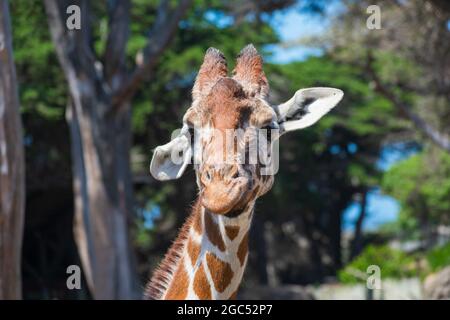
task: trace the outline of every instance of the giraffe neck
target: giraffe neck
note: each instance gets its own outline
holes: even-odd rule
[[[235,298],[247,262],[248,252],[248,234],[253,213],[254,201],[240,212],[234,212],[231,217],[209,213],[197,200],[189,217],[181,229],[177,239],[169,250],[160,266],[152,278],[146,292],[147,297],[155,299],[231,299]]]

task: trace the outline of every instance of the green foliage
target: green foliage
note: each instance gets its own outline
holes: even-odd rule
[[[450,243],[447,244],[436,248],[435,248],[429,251],[426,256],[427,261],[430,268],[433,272],[437,271],[445,267],[450,265]]]
[[[67,102],[67,90],[64,77],[58,64],[47,26],[45,24],[46,17],[43,4],[33,3],[29,1],[19,0],[12,2],[11,6],[13,29],[13,38],[14,54],[20,86],[20,97],[22,112],[26,114],[30,113],[47,120],[56,121],[63,118],[64,112],[64,108]],[[29,128],[25,125],[25,129]]]
[[[14,55],[19,87],[19,94],[24,132],[26,163],[26,179],[27,197],[32,197],[34,191],[53,189],[71,191],[70,140],[65,119],[65,110],[68,100],[68,91],[66,81],[59,65],[46,21],[46,16],[43,1],[16,0],[10,2]]]
[[[412,216],[403,208],[402,208],[396,220],[382,225],[378,231],[379,233],[387,238],[399,238],[403,240],[420,240],[421,234],[420,235],[419,223],[416,217]]]
[[[299,62],[281,66],[282,75],[290,81],[289,91],[297,90],[302,87],[323,86],[333,86],[341,89],[345,92],[344,100],[337,109],[321,121],[319,125],[325,126],[338,125],[345,126],[348,130],[352,130],[358,135],[377,135],[384,134],[387,128],[396,125],[389,119],[392,119],[393,108],[391,104],[385,99],[376,94],[368,81],[364,79],[365,75],[361,73],[358,69],[349,65],[338,63],[325,56],[326,57],[311,58],[304,62]]]
[[[375,265],[380,267],[382,279],[391,278],[400,278],[418,276],[414,266],[414,259],[403,252],[392,248],[386,245],[377,246],[373,245],[368,245],[361,254],[352,261],[343,269],[338,272],[338,278],[342,283],[351,284],[365,281],[355,276],[355,273],[361,273],[366,274],[367,268],[371,265]]]
[[[397,54],[384,50],[375,50],[373,54],[374,54],[375,63],[374,67],[379,75],[380,79],[387,83],[407,83],[413,79],[418,79],[421,75],[421,71],[419,67],[411,61]]]
[[[348,160],[347,175],[352,178],[352,183],[355,187],[365,185],[373,186],[377,184],[379,175],[375,164],[380,148],[380,141],[387,135],[389,131],[399,127],[398,123],[392,120],[394,111],[391,104],[385,99],[376,94],[363,74],[356,68],[347,64],[339,63],[328,57],[313,57],[301,62],[296,62],[280,66],[271,66],[268,72],[269,78],[272,82],[272,89],[286,100],[291,94],[300,88],[319,86],[328,86],[340,88],[345,92],[344,98],[337,108],[325,117],[315,127],[307,129],[321,134],[317,140],[308,142],[308,147],[315,151],[317,155],[330,152],[331,146],[337,151],[329,162]],[[350,153],[350,145],[355,149]],[[299,135],[305,134],[301,132],[294,134]]]
[[[432,225],[450,222],[450,155],[443,151],[430,148],[395,165],[383,175],[382,186],[383,190],[397,199],[401,203],[402,207],[400,217],[400,222],[410,230],[417,229],[418,223],[428,223]]]

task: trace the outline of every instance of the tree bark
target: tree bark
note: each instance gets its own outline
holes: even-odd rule
[[[350,260],[357,256],[362,250],[363,246],[363,236],[362,229],[363,223],[367,213],[367,202],[368,190],[364,189],[361,194],[360,207],[360,213],[356,221],[355,225],[354,238],[353,236],[351,251],[350,256]]]
[[[133,210],[132,182],[129,156],[131,143],[131,99],[144,78],[144,74],[150,71],[172,38],[179,21],[191,3],[191,0],[182,0],[175,9],[171,10],[168,1],[162,1],[154,28],[149,37],[149,44],[143,52],[143,62],[132,72],[128,74],[125,62],[125,52],[129,31],[130,2],[126,0],[108,0],[109,32],[105,52],[101,62],[97,58],[93,49],[90,21],[90,9],[88,0],[69,1],[45,0],[49,26],[58,57],[69,86],[70,102],[66,113],[71,135],[73,171],[73,185],[75,197],[75,209],[74,232],[86,279],[93,297],[97,299],[126,299],[141,297],[128,230]],[[81,30],[67,30],[65,25],[66,9],[69,4],[79,5],[81,12]]]
[[[130,127],[114,118],[106,119],[96,113],[96,108],[108,102],[97,99],[95,90],[91,95],[82,94],[78,91],[71,91],[72,98],[76,97],[68,111],[68,119],[71,131],[75,200],[75,222],[74,227],[75,237],[87,280],[94,297],[100,299],[116,299],[137,298],[139,295],[135,272],[132,267],[132,253],[130,249],[128,229],[128,219],[131,215],[132,209],[130,200],[132,189],[129,184],[131,174],[128,161],[122,159],[129,156],[129,143],[121,144],[127,134],[126,129]],[[86,82],[85,86],[92,86]]]
[[[13,58],[11,27],[7,0],[0,0],[0,300],[7,299],[21,299],[21,258],[25,200],[25,175],[24,150],[22,140],[22,129],[19,110],[19,102],[16,78],[16,73]]]

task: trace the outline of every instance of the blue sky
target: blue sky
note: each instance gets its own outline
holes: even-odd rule
[[[290,10],[285,13],[280,13],[276,14],[271,23],[275,28],[279,34],[283,42],[293,41],[301,37],[304,37],[318,35],[324,32],[328,23],[320,23],[319,17],[313,17],[308,15],[302,14],[295,10]],[[267,46],[267,47],[274,55],[267,60],[274,63],[288,63],[294,61],[300,61],[305,59],[310,56],[316,56],[322,54],[322,50],[318,48],[302,46],[298,46],[290,48],[284,48],[277,45]]]
[[[330,16],[339,11],[339,3],[335,1],[334,5],[329,6],[325,16],[312,16],[306,13],[302,13],[298,8],[293,8],[281,13],[277,13],[272,20],[271,23],[279,34],[283,42],[289,42],[303,37],[318,36],[325,32],[330,25]],[[400,207],[397,201],[391,197],[382,194],[378,188],[369,192],[367,202],[367,216],[363,224],[363,230],[374,230],[385,223],[393,221],[397,218]],[[301,46],[287,49],[280,46],[269,46],[268,49],[274,53],[269,59],[270,62],[279,63],[288,63],[294,61],[301,61],[306,59],[310,56],[322,55],[322,51],[318,48]],[[400,151],[388,147],[383,150],[377,165],[380,169],[386,170],[396,162],[404,158],[405,154]],[[360,205],[355,202],[350,205],[343,214],[343,229],[351,232],[354,228],[354,223],[360,212]]]
[[[282,12],[278,12],[271,17],[270,22],[280,36],[282,42],[291,42],[301,38],[322,35],[330,26],[330,17],[338,13],[342,7],[339,2],[334,1],[326,8],[324,16],[318,15],[312,15],[302,12],[298,6],[294,7]],[[310,56],[322,55],[322,50],[318,48],[298,45],[294,47],[286,48],[279,46],[267,46],[273,52],[273,56],[268,61],[275,63],[288,63],[294,61],[300,61],[305,59]]]

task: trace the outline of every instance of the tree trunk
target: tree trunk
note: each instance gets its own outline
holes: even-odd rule
[[[22,130],[19,109],[19,102],[16,79],[16,74],[13,59],[10,21],[7,0],[0,0],[0,300],[7,299],[21,299],[21,258],[25,195],[24,153],[22,141]]]
[[[363,247],[363,236],[362,229],[363,223],[367,213],[367,200],[368,190],[364,189],[362,192],[361,196],[360,205],[361,210],[355,224],[355,229],[352,244],[350,256],[350,260],[351,260],[355,257],[362,251]]]
[[[73,170],[74,174],[75,210],[75,222],[74,229],[75,237],[86,278],[93,296],[97,299],[125,299],[140,297],[139,288],[133,266],[133,255],[129,239],[128,228],[129,218],[132,214],[131,175],[129,163],[129,134],[130,120],[129,115],[124,115],[106,118],[96,111],[109,101],[101,101],[97,100],[98,93],[92,92],[91,96],[81,96],[80,92],[72,92],[72,102],[67,112],[67,119],[71,129]]]
[[[143,50],[141,62],[132,73],[128,72],[126,65],[126,49],[129,31],[131,5],[129,0],[107,1],[108,25],[108,33],[106,49],[101,59],[97,57],[93,48],[90,3],[86,0],[45,0],[49,26],[60,64],[67,80],[70,93],[70,103],[66,114],[71,134],[75,206],[74,234],[87,281],[94,299],[122,299],[137,298],[141,296],[134,264],[134,257],[128,233],[128,226],[131,220],[133,208],[131,168],[130,163],[131,129],[130,102],[144,78],[150,74],[158,59],[173,37],[179,21],[191,4],[193,0],[180,0],[173,9],[169,0],[160,1],[154,26],[149,33],[151,40]],[[81,29],[68,30],[65,19],[67,6],[73,4],[79,6],[80,12]]]
[[[338,204],[335,211],[330,213],[330,219],[328,227],[329,236],[328,253],[330,257],[332,262],[329,267],[330,267],[334,273],[342,267],[341,250],[342,228],[341,229],[342,221],[342,212],[344,207]]]

